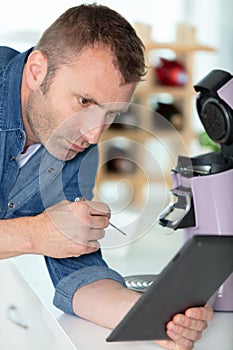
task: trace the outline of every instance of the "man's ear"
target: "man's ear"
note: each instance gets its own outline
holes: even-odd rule
[[[28,57],[25,67],[25,81],[27,85],[31,90],[35,90],[39,88],[43,81],[47,73],[47,58],[45,54],[41,51],[39,50],[34,50],[36,51],[32,51]]]

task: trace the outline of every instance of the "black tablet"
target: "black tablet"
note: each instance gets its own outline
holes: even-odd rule
[[[233,271],[233,236],[209,235],[196,235],[187,241],[179,251],[158,276],[155,281],[146,291],[123,319],[110,334],[106,340],[109,342],[118,341],[127,341],[150,340],[169,339],[166,333],[166,324],[175,314],[184,312],[187,308],[195,306],[203,306]]]

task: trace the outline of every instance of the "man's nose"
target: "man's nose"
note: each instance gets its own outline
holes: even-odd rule
[[[98,125],[100,126],[96,126],[90,129],[83,134],[84,139],[90,144],[97,144],[99,141],[101,135],[103,131],[104,127],[103,125]]]

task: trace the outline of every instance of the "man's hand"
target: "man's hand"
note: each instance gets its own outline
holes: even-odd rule
[[[140,298],[142,294],[127,289],[115,281],[108,279],[104,279],[88,284],[76,291],[73,300],[73,307],[75,314],[90,321],[105,327],[111,328],[115,328],[116,326],[133,306]],[[168,350],[190,350],[193,348],[195,341],[201,338],[202,333],[207,327],[207,321],[211,320],[213,316],[213,311],[210,305],[206,305],[205,307],[198,307],[187,309],[185,315],[181,314],[175,315],[171,321],[167,325],[167,333],[171,340],[167,340],[155,341],[155,343]]]
[[[191,308],[186,310],[185,315],[181,314],[175,315],[171,321],[167,325],[167,333],[171,340],[172,341],[156,341],[157,344],[164,348],[168,350],[189,350],[193,349],[195,341],[199,340],[202,336],[202,332],[207,328],[207,321],[211,320],[213,316],[213,310],[210,305],[206,304],[205,307]]]
[[[31,253],[35,253],[57,258],[62,258],[74,256],[79,256],[83,254],[87,254],[98,250],[100,246],[98,240],[104,237],[104,229],[109,225],[110,211],[109,207],[104,203],[88,201],[74,202],[62,201],[35,217],[34,216],[33,229],[31,236],[32,244]]]

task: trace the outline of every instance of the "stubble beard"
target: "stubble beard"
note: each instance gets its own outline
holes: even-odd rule
[[[51,104],[48,96],[49,90],[42,92],[40,88],[38,90],[31,92],[24,106],[24,113],[29,132],[33,141],[32,143],[41,143],[51,155],[60,160],[67,161],[72,159],[80,152],[70,149],[72,143],[75,143],[80,137],[80,143],[85,143],[85,148],[89,146],[80,133],[80,125],[77,126],[76,116],[74,115],[67,119],[64,119],[59,113]],[[64,120],[60,123],[59,125],[59,120]]]
[[[62,136],[56,135],[56,129],[60,129],[56,124],[56,117],[55,113],[52,109],[48,107],[48,98],[46,101],[46,94],[43,94],[38,90],[31,93],[24,107],[24,111],[25,121],[28,128],[26,132],[29,136],[29,143],[41,143],[46,149],[46,150],[56,158],[62,160],[69,160],[75,157],[76,153],[70,150],[62,145]]]

